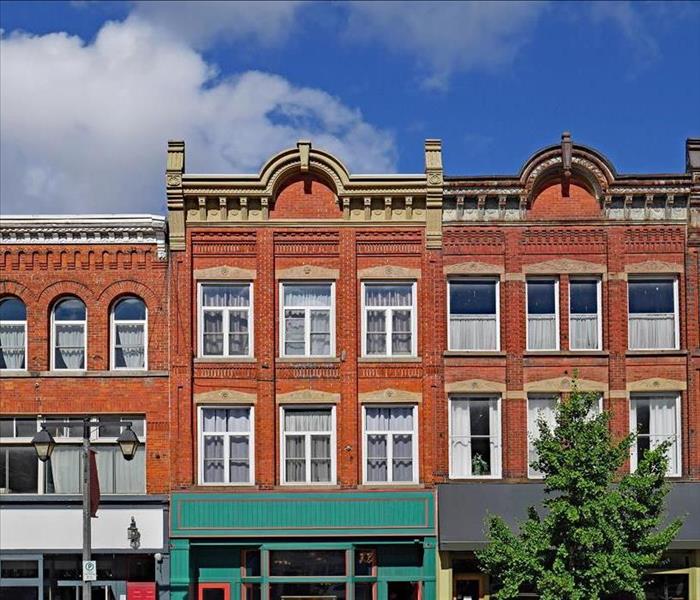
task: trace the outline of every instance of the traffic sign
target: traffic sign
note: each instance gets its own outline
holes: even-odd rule
[[[96,561],[91,560],[89,561],[83,561],[83,581],[96,581]]]

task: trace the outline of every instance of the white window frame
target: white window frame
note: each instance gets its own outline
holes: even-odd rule
[[[198,306],[197,310],[198,338],[198,358],[226,359],[232,361],[254,357],[254,316],[253,312],[254,302],[254,287],[252,281],[241,280],[221,281],[198,281]],[[249,294],[249,307],[203,307],[203,289],[207,286],[248,286]],[[220,309],[223,314],[222,329],[224,337],[223,348],[224,354],[204,354],[204,311]],[[249,342],[247,354],[229,354],[229,310],[248,311],[248,332]]]
[[[22,325],[24,329],[24,362],[25,364],[23,368],[14,369],[10,368],[4,368],[0,369],[0,372],[20,372],[27,371],[28,367],[28,320],[26,316],[27,308],[25,302],[19,297],[10,295],[0,298],[0,302],[5,300],[14,299],[22,303],[25,309],[25,320],[6,320],[0,321],[0,325],[8,325],[13,326],[18,325]]]
[[[420,466],[418,461],[419,437],[418,406],[414,404],[367,404],[362,406],[362,477],[364,485],[373,486],[407,486],[419,484]],[[366,413],[368,408],[411,408],[413,412],[413,431],[375,431],[367,432],[366,427]],[[393,481],[393,441],[390,436],[397,434],[408,434],[412,434],[412,458],[413,472],[411,481]],[[367,465],[368,457],[367,440],[369,435],[387,435],[387,481],[369,481],[367,475]]]
[[[482,352],[491,352],[500,351],[501,346],[500,331],[501,324],[500,321],[500,278],[496,276],[462,277],[449,278],[447,281],[447,337],[448,351],[471,352],[479,353]],[[482,283],[484,282],[494,283],[495,287],[495,307],[496,329],[496,347],[493,349],[475,349],[453,348],[451,342],[451,298],[450,287],[452,283]]]
[[[301,281],[289,280],[280,282],[279,287],[279,301],[280,343],[279,356],[286,358],[331,358],[336,356],[335,339],[336,335],[335,306],[335,281]],[[305,306],[297,307],[284,305],[284,289],[285,285],[295,286],[314,285],[330,285],[330,306]],[[311,354],[311,341],[310,314],[311,310],[329,310],[330,348],[329,354]],[[286,324],[285,313],[286,309],[304,311],[304,336],[305,350],[303,354],[289,355],[285,353]]]
[[[527,436],[526,453],[526,457],[527,479],[540,480],[544,479],[544,475],[531,469],[530,464],[530,449],[535,438],[538,434],[537,425],[537,421],[532,421],[530,414],[530,401],[548,399],[555,401],[555,409],[561,401],[561,394],[557,393],[534,393],[528,395],[526,399]]]
[[[449,479],[502,479],[502,404],[500,395],[455,394],[449,396],[448,409],[449,473]],[[496,404],[497,422],[497,432],[494,434],[490,433],[489,438],[496,438],[495,445],[496,449],[494,454],[495,458],[491,475],[473,475],[471,462],[468,466],[469,473],[465,475],[456,474],[453,468],[453,447],[452,440],[454,435],[452,419],[452,403],[455,401],[471,401],[474,400],[487,400]],[[471,434],[463,434],[458,437],[471,437]]]
[[[629,426],[630,433],[637,433],[637,425],[636,400],[654,400],[662,397],[667,398],[673,398],[675,405],[675,426],[676,430],[675,439],[675,446],[677,471],[667,471],[666,478],[681,477],[683,472],[682,453],[681,407],[681,396],[680,392],[660,392],[656,393],[636,393],[630,394],[630,398],[629,413],[630,417]],[[630,465],[631,472],[636,471],[638,463],[637,445],[635,441],[631,448]],[[653,435],[650,430],[649,438]],[[650,448],[654,448],[650,441]]]
[[[255,407],[251,405],[219,405],[205,404],[198,406],[197,414],[198,422],[198,485],[208,487],[237,486],[250,486],[255,485]],[[212,432],[211,435],[218,435],[224,437],[224,455],[223,459],[225,479],[228,479],[230,472],[227,467],[230,459],[230,445],[228,441],[228,437],[243,437],[247,435],[249,446],[249,478],[247,482],[204,482],[204,447],[203,412],[207,409],[249,409],[250,432]]]
[[[127,295],[119,298],[114,302],[111,308],[110,313],[110,364],[112,370],[148,371],[148,316],[149,318],[148,308],[144,300],[136,295]],[[136,368],[116,366],[116,324],[137,325],[143,325],[144,329],[144,366]],[[145,316],[143,320],[138,320],[134,319],[128,320],[116,320],[114,311],[119,302],[129,298],[133,298],[142,302],[144,306]]]
[[[336,406],[323,404],[286,404],[279,407],[280,464],[280,485],[287,487],[304,487],[308,486],[319,487],[337,485],[337,457]],[[288,482],[286,474],[286,449],[285,412],[288,409],[331,410],[331,431],[299,432],[289,432],[290,436],[304,436],[305,440],[304,446],[305,454],[305,482]],[[316,482],[311,481],[311,437],[315,435],[330,435],[330,450],[331,468],[330,481]]]
[[[661,274],[650,274],[648,275],[636,275],[628,277],[627,294],[627,318],[628,340],[628,349],[631,350],[651,351],[676,350],[680,349],[680,334],[679,301],[679,277],[675,275],[666,276]],[[637,281],[656,281],[673,282],[674,318],[674,336],[675,346],[667,348],[636,348],[632,347],[630,337],[630,310],[630,288],[629,283]]]
[[[560,282],[558,277],[552,276],[545,276],[543,277],[528,277],[525,282],[526,310],[526,345],[527,351],[538,352],[551,352],[560,350],[560,316],[559,293],[559,286]],[[554,283],[555,317],[555,347],[544,349],[531,349],[530,344],[529,319],[529,300],[528,283],[531,281],[549,281]]]
[[[417,319],[417,300],[416,296],[417,290],[416,281],[397,280],[381,281],[370,280],[361,282],[361,323],[362,327],[361,338],[362,358],[376,358],[380,359],[393,357],[402,358],[415,358],[417,354],[417,340],[418,336]],[[365,303],[366,294],[365,289],[375,285],[411,285],[412,304],[407,306],[367,307]],[[385,310],[386,340],[386,346],[387,352],[383,354],[367,354],[367,310]],[[393,324],[392,314],[394,310],[411,310],[411,354],[393,354],[392,342]]]
[[[51,309],[51,331],[50,366],[52,371],[71,372],[82,372],[87,370],[88,362],[88,355],[87,351],[88,341],[88,322],[89,314],[87,305],[80,297],[73,295],[67,295],[56,300]],[[62,301],[70,298],[74,298],[82,302],[85,309],[85,320],[62,320],[57,322],[62,325],[83,325],[83,340],[84,364],[83,368],[76,369],[64,368],[57,368],[55,364],[57,336],[56,335],[56,327],[55,312],[58,305]]]
[[[598,351],[602,350],[602,285],[600,277],[576,276],[569,277],[569,350],[578,352],[593,351]],[[571,288],[571,283],[580,282],[582,281],[594,281],[596,285],[597,311],[596,313],[597,325],[597,346],[594,348],[576,348],[572,346],[571,323],[571,303],[572,299]]]

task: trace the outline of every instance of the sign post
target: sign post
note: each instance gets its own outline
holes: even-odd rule
[[[92,560],[84,560],[83,563],[83,581],[86,582],[96,581],[96,561]]]

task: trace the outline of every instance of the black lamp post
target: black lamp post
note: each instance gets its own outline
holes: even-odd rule
[[[90,502],[90,435],[91,427],[96,427],[100,424],[110,423],[123,425],[126,427],[116,439],[124,458],[128,461],[133,459],[140,444],[139,439],[132,429],[132,423],[115,418],[101,417],[99,423],[93,422],[92,417],[83,417],[82,473],[83,483],[82,487],[83,531],[83,549],[82,554],[83,562],[91,560],[91,525]],[[45,462],[49,460],[56,444],[55,440],[46,427],[47,421],[42,424],[42,428],[31,441],[40,461]],[[83,581],[83,600],[91,599],[91,581]],[[62,426],[68,426],[73,425],[75,421],[50,420],[51,425]]]

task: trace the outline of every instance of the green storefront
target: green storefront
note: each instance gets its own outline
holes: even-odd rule
[[[435,497],[432,491],[398,491],[392,492],[267,493],[173,493],[171,508],[171,600],[436,600],[436,544]]]

